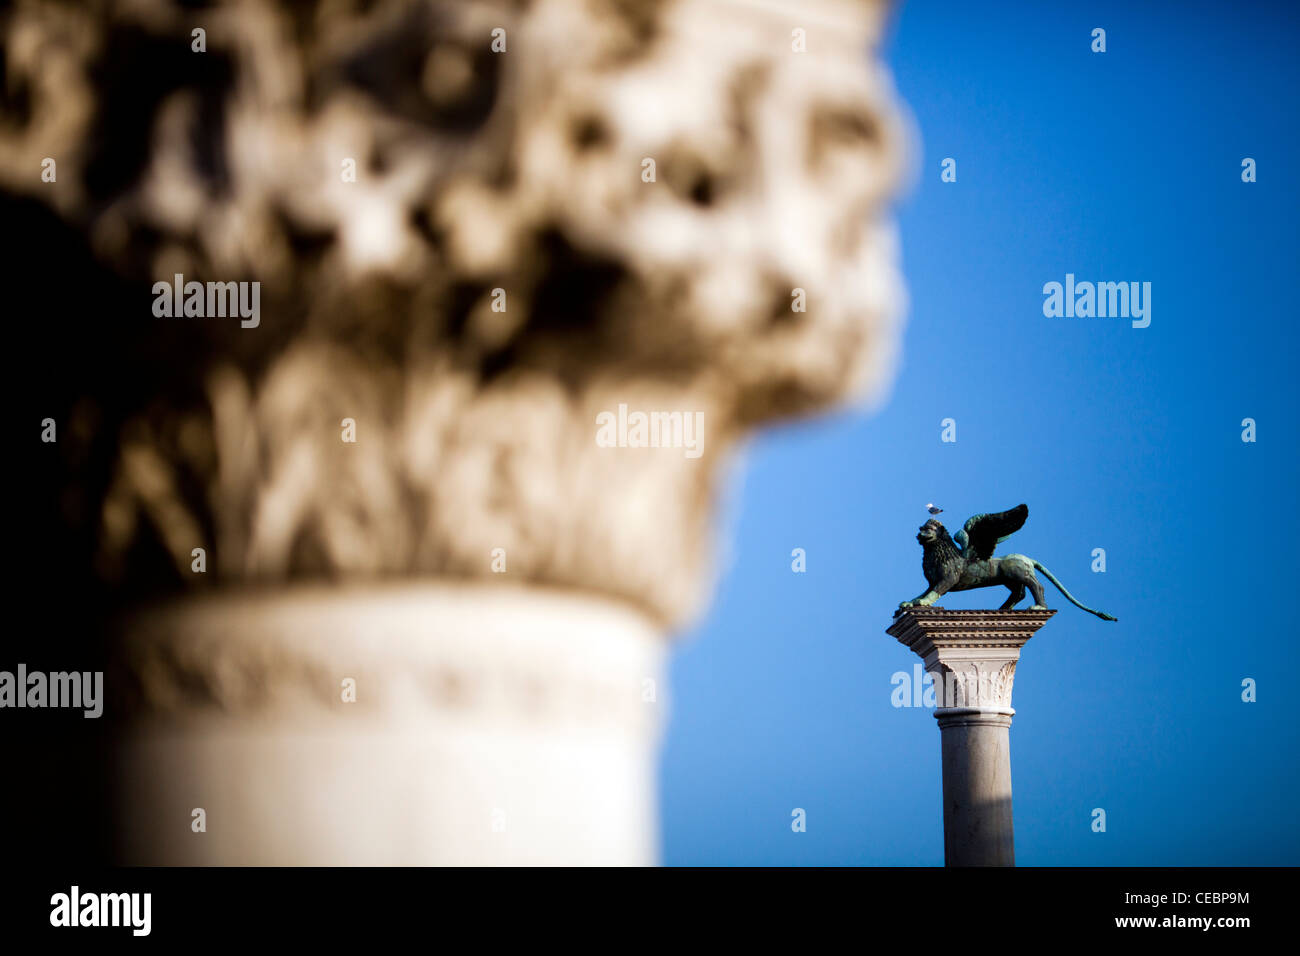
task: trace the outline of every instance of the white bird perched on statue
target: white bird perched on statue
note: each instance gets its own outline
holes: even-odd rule
[[[937,515],[942,513],[943,509],[935,506],[933,503],[928,503],[926,506],[928,512],[932,515]]]

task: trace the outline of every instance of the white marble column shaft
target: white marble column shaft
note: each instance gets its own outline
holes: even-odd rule
[[[937,706],[935,716],[941,729],[945,866],[1015,866],[1009,730],[1015,710],[1011,707],[1013,682],[1021,648],[1056,611],[1001,611],[957,610],[930,607],[901,610],[887,632],[921,656],[934,681]]]

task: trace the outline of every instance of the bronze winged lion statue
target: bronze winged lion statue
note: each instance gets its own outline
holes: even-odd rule
[[[1000,585],[1006,586],[1012,591],[999,610],[1010,609],[1025,597],[1026,588],[1032,593],[1034,603],[1030,609],[1046,609],[1043,587],[1033,572],[1039,571],[1058,588],[1072,604],[1109,622],[1118,619],[1104,612],[1087,607],[1074,598],[1051,572],[1039,562],[1024,555],[1015,553],[993,558],[993,548],[1023,526],[1028,516],[1028,505],[1022,504],[1004,512],[979,514],[969,518],[954,539],[950,536],[942,523],[932,518],[920,527],[917,539],[923,548],[922,568],[928,584],[927,590],[913,600],[901,602],[900,608],[933,605],[944,593]]]

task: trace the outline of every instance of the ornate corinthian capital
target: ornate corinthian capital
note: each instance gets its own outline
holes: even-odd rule
[[[935,715],[942,721],[956,710],[986,711],[1010,717],[1014,712],[1011,701],[1015,671],[1022,647],[1056,612],[1052,610],[955,610],[927,607],[901,610],[886,632],[922,657],[926,669],[933,676],[938,709]]]
[[[0,187],[49,207],[73,242],[83,237],[105,280],[95,290],[100,319],[84,331],[100,362],[66,370],[67,457],[97,465],[71,473],[71,491],[102,577],[145,596],[220,584],[405,577],[496,580],[489,555],[503,548],[510,580],[604,593],[634,603],[663,624],[679,625],[708,593],[710,500],[725,453],[754,426],[879,394],[894,366],[901,295],[886,204],[899,174],[901,136],[891,82],[873,56],[882,10],[870,2],[413,2],[294,4],[256,1],[198,9],[164,0],[69,5],[33,0],[7,13],[7,81],[27,104],[0,133]],[[257,327],[214,316],[157,317],[152,284],[182,281],[261,283]],[[675,448],[602,447],[597,418],[623,405],[635,412],[699,416],[698,458]],[[58,182],[41,181],[42,157],[57,158]],[[194,547],[210,555],[206,574],[190,573]],[[341,440],[344,418],[355,422],[355,443]]]
[[[67,311],[69,348],[37,371],[60,438],[44,457],[70,530],[58,554],[124,604],[113,691],[136,719],[115,738],[121,859],[146,863],[651,862],[654,858],[654,755],[664,702],[662,635],[687,621],[709,592],[712,497],[730,450],[755,428],[881,394],[893,372],[902,299],[887,205],[899,174],[902,136],[890,79],[874,57],[882,10],[873,2],[339,0],[314,4],[253,0],[199,7],[179,0],[26,1],[3,13],[5,113],[0,129],[0,210],[15,233],[41,237],[19,262],[36,288],[76,286],[91,306]],[[210,833],[187,829],[196,807],[215,821]]]

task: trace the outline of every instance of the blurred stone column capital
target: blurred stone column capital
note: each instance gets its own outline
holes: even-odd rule
[[[93,307],[78,329],[81,357],[50,370],[59,393],[66,510],[99,580],[131,611],[121,628],[123,696],[139,719],[123,735],[125,853],[135,862],[651,861],[655,705],[643,701],[644,681],[658,682],[662,638],[695,619],[711,591],[713,502],[733,449],[758,427],[882,396],[893,374],[903,298],[888,204],[902,168],[902,126],[888,75],[874,58],[884,11],[876,2],[576,1],[285,4],[260,0],[201,8],[160,0],[76,5],[30,0],[4,12],[6,113],[0,132],[0,190],[91,265]],[[466,836],[493,806],[487,779],[539,801],[497,844]],[[471,652],[491,692],[459,714],[442,710],[440,678]],[[561,731],[520,719],[515,707],[532,698],[585,718]],[[172,815],[205,791],[225,807],[202,836]],[[597,707],[566,668],[577,648],[604,672]],[[208,299],[179,315],[160,312],[159,295],[195,282]],[[237,290],[254,313],[211,312],[212,286]],[[347,665],[359,673],[356,705],[334,704]],[[579,807],[583,820],[542,827]]]

